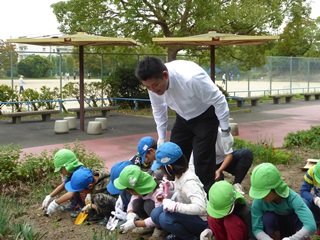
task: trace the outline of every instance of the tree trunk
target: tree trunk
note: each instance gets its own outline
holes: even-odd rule
[[[175,60],[176,60],[177,53],[181,50],[181,47],[173,46],[169,46],[168,49],[168,62]]]

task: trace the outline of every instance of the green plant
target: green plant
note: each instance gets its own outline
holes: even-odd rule
[[[20,146],[18,145],[10,144],[5,146],[1,145],[0,146],[0,167],[1,165],[0,172],[0,190],[4,187],[9,183],[8,180],[11,183],[16,181],[17,180],[16,175],[19,157],[21,152]]]
[[[2,239],[6,236],[9,231],[9,223],[12,216],[10,210],[11,201],[10,198],[6,197],[3,195],[1,195],[0,198],[0,239]]]
[[[313,149],[318,149],[320,144],[320,137],[319,139],[320,133],[320,126],[312,126],[311,129],[307,130],[302,130],[298,131],[295,133],[290,133],[286,135],[284,139],[285,143],[284,142],[284,147],[307,147]]]
[[[253,151],[254,157],[254,163],[256,164],[264,162],[269,162],[275,164],[288,164],[293,158],[293,157],[290,151],[285,151],[281,149],[278,149],[274,147],[272,142],[268,142],[267,140],[257,142],[257,143],[248,142],[242,139],[236,138],[235,139],[235,143],[233,149],[235,150],[243,148],[248,148]]]
[[[31,224],[25,222],[23,223],[15,223],[11,226],[11,230],[14,235],[15,236],[9,239],[26,240],[39,240],[44,238],[47,233],[48,232],[42,233],[41,234],[41,230],[35,231],[34,226],[35,225]]]

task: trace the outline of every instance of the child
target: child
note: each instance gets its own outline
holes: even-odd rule
[[[143,171],[137,166],[133,165],[129,165],[122,170],[118,178],[114,180],[114,185],[116,188],[124,190],[124,189],[132,195],[130,202],[127,209],[127,222],[119,227],[124,234],[132,230],[137,227],[142,227],[147,228],[149,232],[154,230],[155,225],[150,216],[152,210],[156,207],[161,206],[164,195],[164,192],[158,187],[156,182],[153,177],[149,174]],[[157,230],[155,230],[157,232],[154,234],[158,234]]]
[[[87,198],[90,203],[85,206],[81,211],[89,210],[89,216],[88,221],[97,221],[105,219],[105,224],[111,213],[113,211],[115,206],[116,198],[110,195],[106,190],[107,185],[109,182],[109,175],[103,171],[98,169],[93,169],[83,168],[76,171],[72,176],[70,181],[66,183],[65,188],[70,192],[78,192],[87,195],[86,200]]]
[[[310,168],[306,173],[304,177],[304,181],[302,185],[300,190],[300,194],[304,201],[313,213],[316,223],[319,224],[320,220],[320,191],[319,193],[320,185],[320,161],[318,161],[316,165]],[[313,194],[310,193],[313,188]]]
[[[316,225],[314,219],[310,210],[297,193],[290,189],[286,183],[284,182],[280,173],[274,165],[270,163],[262,163],[254,168],[251,178],[251,187],[249,193],[250,197],[254,198],[251,210],[252,220],[252,229],[253,233],[257,239],[284,239],[288,240],[293,239],[306,239],[312,235],[316,230]]]
[[[205,233],[206,230],[200,235],[202,240],[205,234],[207,239],[213,234],[216,240],[235,239],[239,240],[243,240],[254,239],[252,232],[251,219],[251,210],[249,205],[247,205],[244,196],[239,193],[229,182],[225,181],[219,181],[212,185],[209,191],[209,202],[207,206],[207,210],[208,216],[207,215],[208,224],[212,232],[207,235]]]
[[[138,144],[138,152],[139,154],[142,158],[142,163],[145,164],[152,164],[155,159],[155,153],[157,149],[157,142],[152,137],[148,136],[141,138]]]
[[[61,149],[54,155],[54,159],[55,173],[60,171],[61,175],[65,176],[65,178],[61,184],[51,193],[45,197],[42,204],[42,208],[47,211],[47,215],[52,215],[60,208],[65,211],[74,210],[78,207],[83,208],[84,204],[80,197],[79,193],[75,193],[71,192],[66,193],[59,198],[53,201],[54,197],[61,193],[65,189],[65,185],[70,179],[73,173],[78,169],[83,168],[83,164],[78,160],[76,156],[71,150],[67,149]],[[72,200],[70,204],[63,207],[59,205],[62,203],[68,201],[68,200]]]
[[[156,150],[156,162],[154,162],[151,168],[153,170],[160,168],[164,174],[174,178],[174,188],[177,202],[172,199],[163,199],[163,206],[154,209],[151,214],[151,217],[154,223],[172,234],[167,237],[167,239],[177,239],[190,240],[197,239],[203,230],[207,228],[206,211],[207,198],[201,182],[194,172],[188,169],[188,163],[180,148],[177,144],[170,142],[165,142]]]

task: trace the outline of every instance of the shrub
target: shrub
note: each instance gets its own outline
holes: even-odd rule
[[[312,126],[311,129],[298,131],[295,133],[290,133],[286,135],[284,141],[285,139],[284,147],[307,147],[313,149],[318,149],[320,145],[320,137],[319,139],[320,133],[320,126]]]
[[[293,157],[290,151],[285,151],[280,149],[276,149],[273,145],[271,141],[269,144],[268,141],[261,141],[257,143],[248,142],[242,139],[236,138],[235,139],[235,143],[233,149],[235,150],[243,148],[247,148],[251,150],[253,152],[254,158],[254,163],[257,164],[264,162],[269,162],[275,164],[288,164]]]

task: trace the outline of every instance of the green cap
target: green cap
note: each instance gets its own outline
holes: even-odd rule
[[[129,165],[124,168],[121,172],[118,178],[114,180],[114,186],[118,189],[122,190],[127,188],[135,190],[138,194],[143,195],[153,192],[157,184],[151,175],[147,173],[142,171],[139,166],[133,165]]]
[[[235,190],[234,188],[229,182],[225,181],[218,181],[212,185],[209,191],[209,202],[207,205],[207,211],[210,216],[217,219],[222,218],[228,215],[232,209],[236,200],[239,199],[241,204],[245,204],[246,202],[244,196]]]
[[[288,185],[284,182],[281,175],[279,171],[273,164],[269,163],[262,163],[254,168],[251,178],[251,185],[249,193],[250,197],[254,198],[255,199],[261,199],[265,197],[272,189],[274,189],[278,195],[285,198],[288,197],[289,193],[289,189]]]
[[[313,171],[315,179],[319,184],[320,182],[320,161],[318,161],[316,165],[314,167]]]
[[[55,171],[53,172],[57,172],[60,171],[62,167],[66,167],[65,168],[69,173],[73,173],[79,166],[83,166],[83,163],[79,162],[79,161],[76,156],[71,150],[67,149],[60,149],[54,156],[54,161]]]

